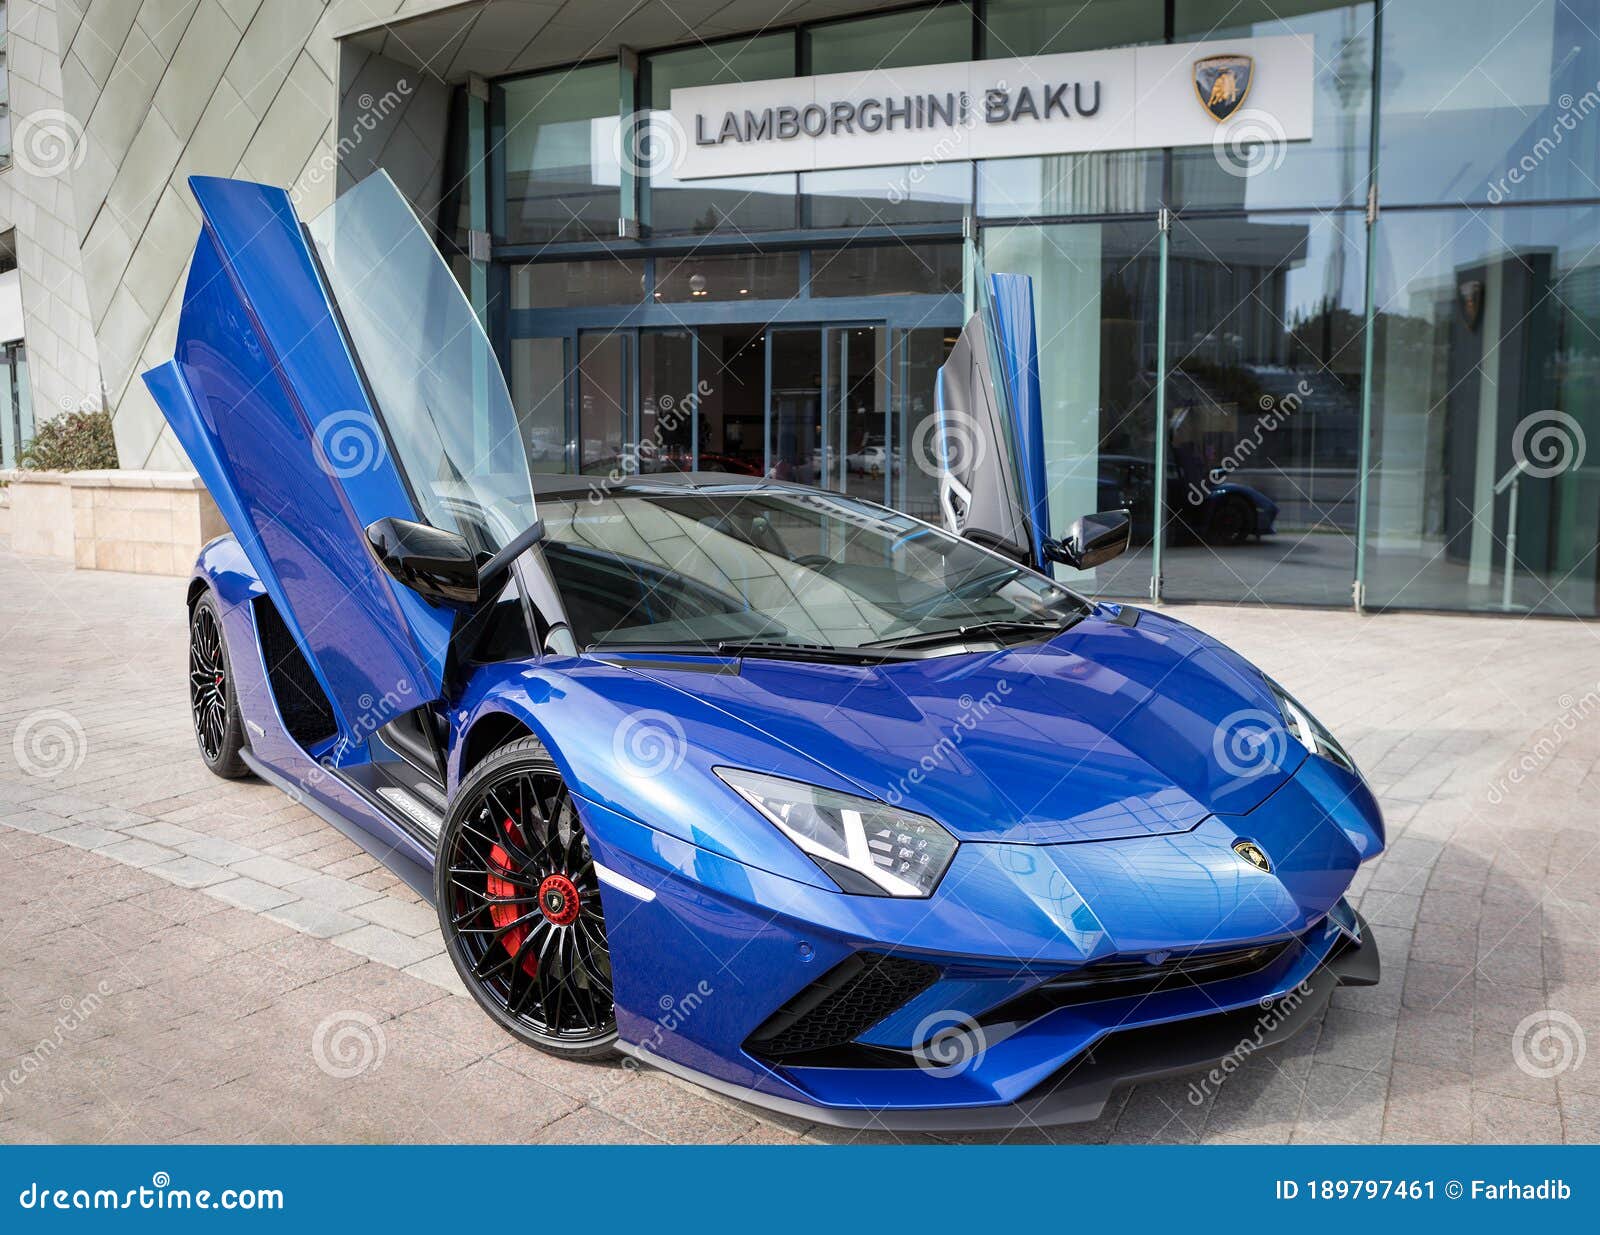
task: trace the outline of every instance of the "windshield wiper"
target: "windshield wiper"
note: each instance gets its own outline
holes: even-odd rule
[[[804,660],[837,663],[878,663],[886,660],[903,659],[890,650],[877,648],[874,644],[852,647],[828,645],[755,640],[725,640],[717,642],[716,651],[727,656]]]
[[[1073,614],[1062,620],[1029,620],[1007,619],[979,622],[931,632],[919,632],[875,641],[866,645],[870,648],[905,649],[924,647],[972,639],[985,640],[997,640],[1009,635],[1033,636],[1058,634],[1068,629],[1082,619],[1083,614]]]
[[[624,642],[591,644],[587,651],[597,654],[662,653],[740,658],[782,659],[826,663],[873,664],[906,658],[895,651],[868,646],[850,647],[769,640],[724,639],[711,642]]]

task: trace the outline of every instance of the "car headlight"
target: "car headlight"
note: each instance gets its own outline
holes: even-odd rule
[[[752,771],[718,768],[716,774],[785,834],[847,892],[900,897],[927,897],[934,890],[954,856],[958,843],[936,820],[898,809],[878,801]]]
[[[1353,760],[1331,733],[1301,704],[1269,676],[1266,681],[1279,707],[1286,726],[1294,737],[1311,753],[1328,759],[1352,774],[1359,775]]]

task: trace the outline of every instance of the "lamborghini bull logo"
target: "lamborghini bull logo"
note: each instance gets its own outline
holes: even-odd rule
[[[1193,64],[1194,83],[1198,98],[1209,114],[1220,123],[1240,108],[1249,92],[1253,75],[1253,57],[1241,54],[1224,54],[1202,58]]]
[[[1265,872],[1269,872],[1273,869],[1270,860],[1263,849],[1252,841],[1241,839],[1232,844],[1232,849],[1237,855],[1256,868]]]

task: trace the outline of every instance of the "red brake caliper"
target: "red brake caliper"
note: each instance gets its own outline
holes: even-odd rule
[[[516,884],[494,872],[500,871],[510,874],[514,869],[510,857],[500,845],[493,845],[489,855],[489,871],[485,891],[489,897],[511,899],[517,896]],[[489,905],[489,915],[496,930],[502,930],[526,914],[526,906],[506,903]],[[513,957],[518,953],[528,933],[527,925],[516,925],[501,936],[502,945]],[[538,968],[536,955],[531,951],[522,959],[521,968],[531,977],[536,977]],[[520,840],[520,835],[513,822],[507,818],[502,826],[508,836]]]

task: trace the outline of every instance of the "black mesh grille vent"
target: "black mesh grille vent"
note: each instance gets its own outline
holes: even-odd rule
[[[747,1040],[746,1049],[757,1056],[778,1060],[845,1045],[936,982],[940,970],[932,964],[878,953],[860,953],[850,957],[796,995],[766,1021]]]

